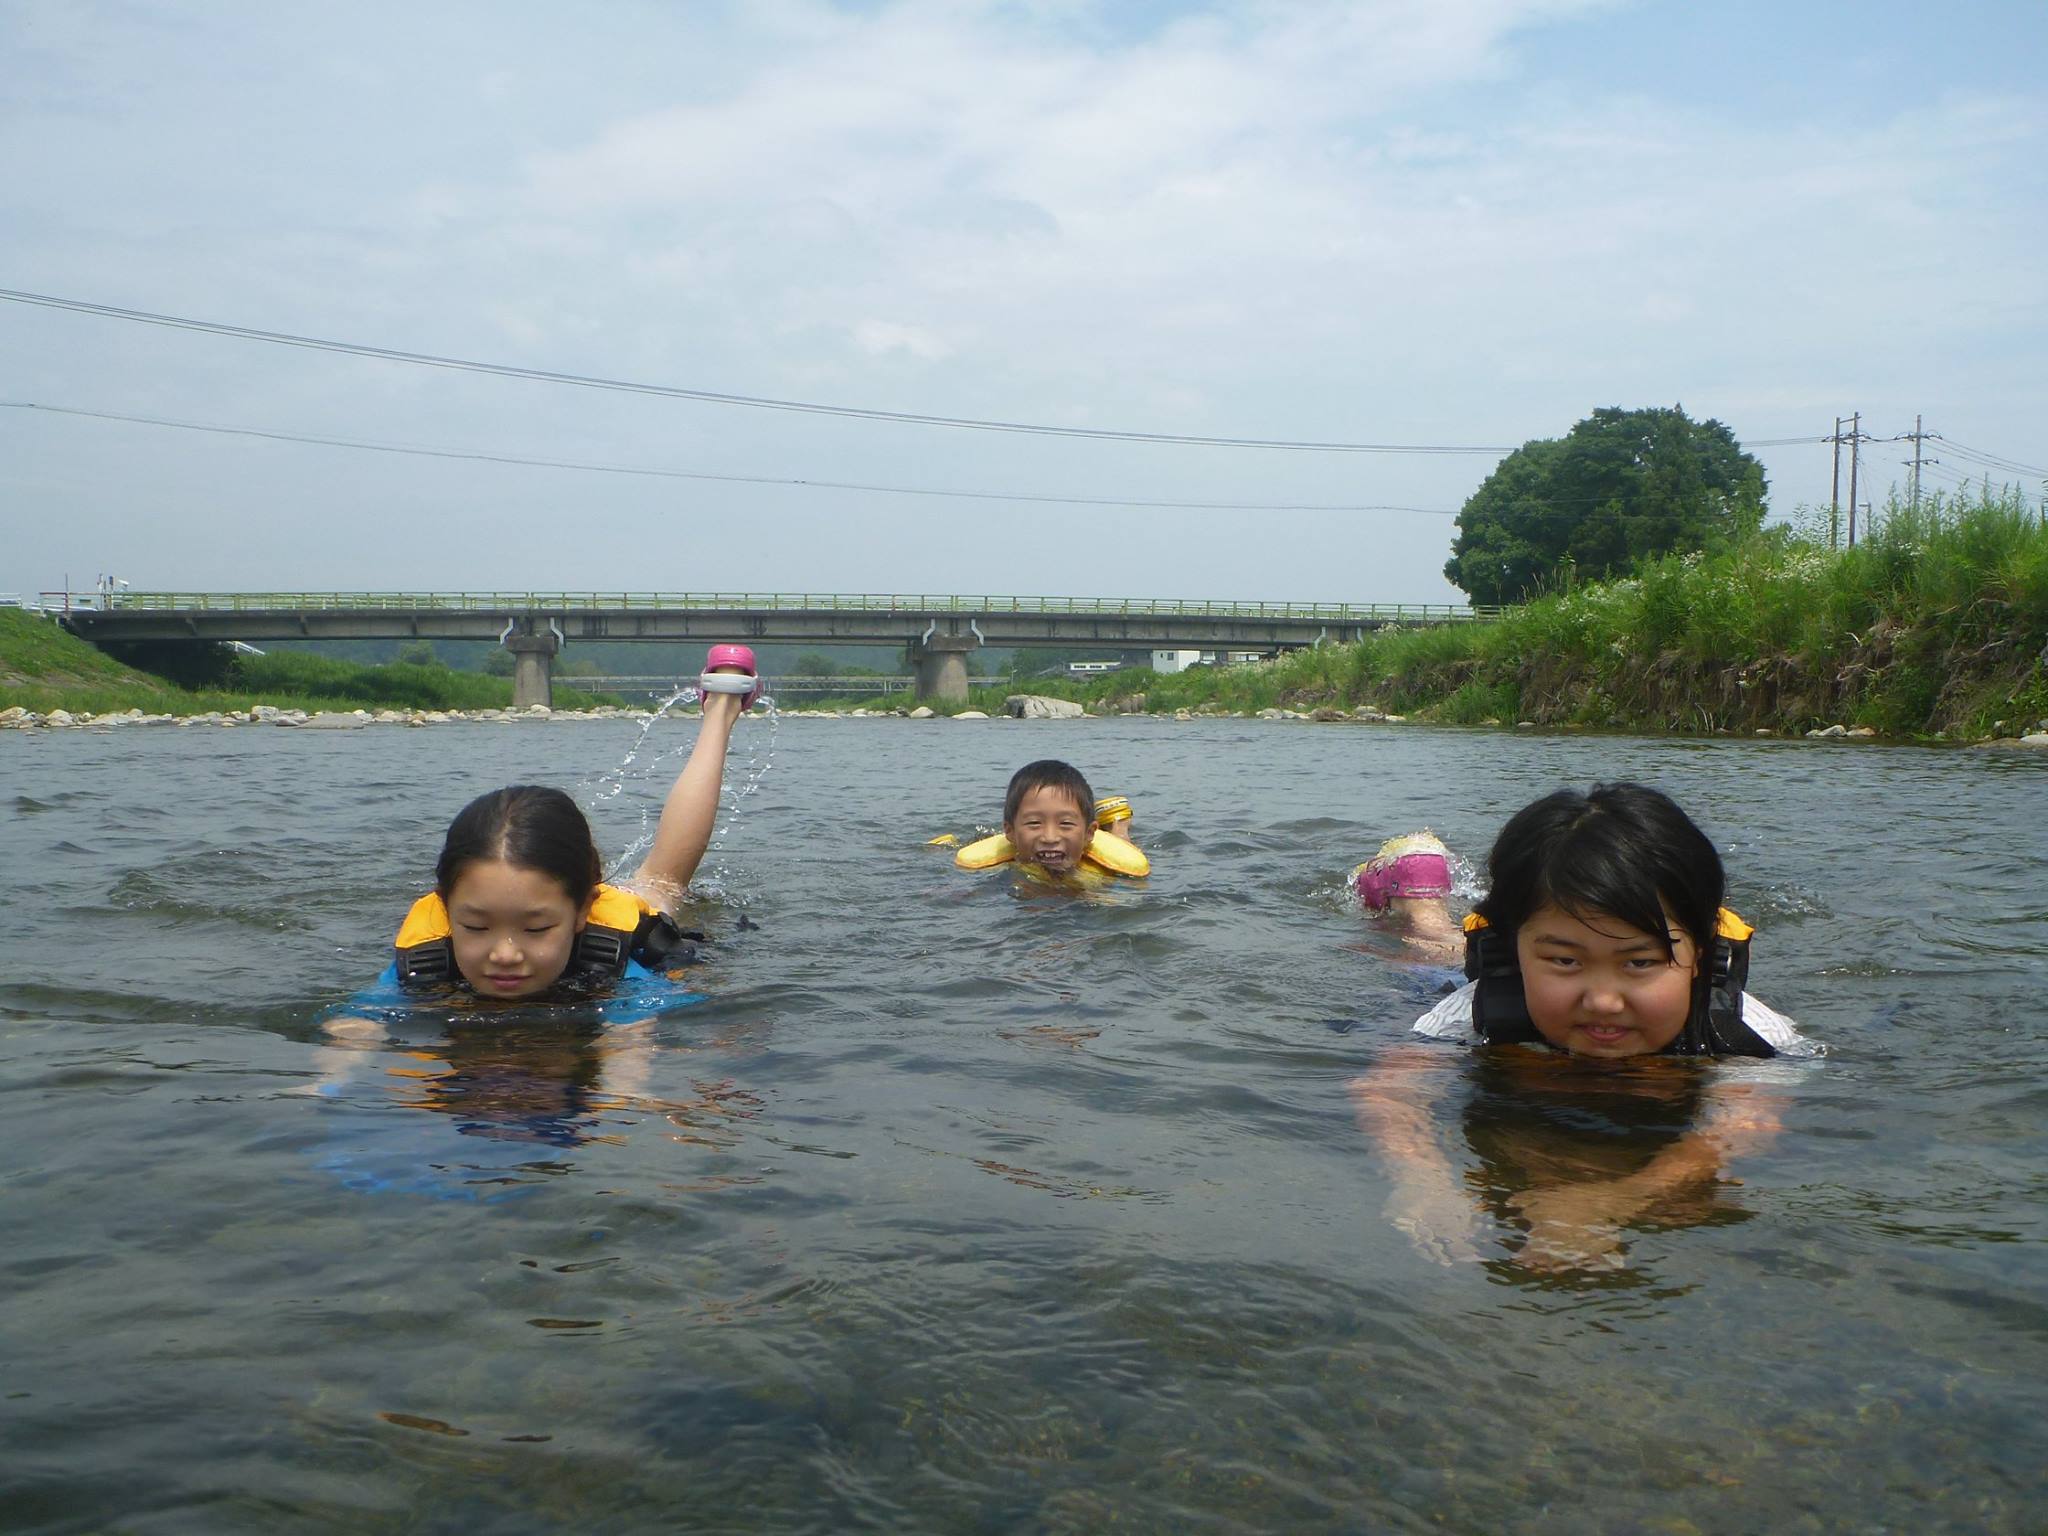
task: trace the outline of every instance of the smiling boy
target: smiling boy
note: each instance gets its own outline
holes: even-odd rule
[[[1013,846],[1017,862],[1036,865],[1052,874],[1070,874],[1078,867],[1095,829],[1094,796],[1084,777],[1070,765],[1056,760],[1044,760],[1026,765],[1014,775],[1006,793],[1003,821],[1004,832]]]
[[[1011,861],[1060,880],[1079,876],[1085,862],[1119,874],[1142,877],[1150,865],[1133,843],[1129,803],[1115,796],[1098,804],[1086,779],[1071,765],[1059,760],[1040,760],[1024,766],[1012,777],[1005,796],[1002,837],[985,839],[959,851],[955,861],[965,868],[980,868]]]

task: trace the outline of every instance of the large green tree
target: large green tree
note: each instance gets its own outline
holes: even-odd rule
[[[1596,579],[1625,571],[1642,558],[1705,547],[1759,528],[1767,491],[1763,468],[1719,421],[1693,422],[1681,408],[1598,409],[1561,439],[1533,440],[1506,457],[1463,506],[1445,575],[1476,603],[1513,603],[1572,579]]]

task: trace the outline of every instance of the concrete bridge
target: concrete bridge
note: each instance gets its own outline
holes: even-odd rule
[[[41,594],[41,605],[81,636],[94,641],[412,638],[497,641],[515,654],[515,702],[549,701],[553,656],[578,641],[741,641],[908,646],[920,698],[958,703],[967,697],[966,654],[984,645],[1272,651],[1357,639],[1386,624],[1429,625],[1487,620],[1500,610],[1453,604],[1354,604],[885,594],[585,592],[120,592]]]
[[[771,691],[777,699],[802,695],[845,696],[869,694],[881,695],[911,691],[917,679],[909,675],[862,674],[845,676],[803,675],[790,674],[773,677]],[[659,675],[584,676],[577,675],[562,679],[579,690],[662,697],[695,680]]]

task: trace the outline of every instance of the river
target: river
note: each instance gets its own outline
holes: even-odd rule
[[[666,721],[622,776],[629,721],[301,732],[264,728],[68,732],[0,738],[0,845],[16,913],[1,944],[0,1529],[24,1531],[599,1531],[2038,1531],[2048,1524],[2048,756],[1901,748],[1135,718],[1070,722],[757,721],[742,726],[727,785],[746,788],[699,880],[705,1000],[626,1031],[421,1029],[379,1048],[334,1048],[318,1020],[374,975],[458,805],[501,782],[559,782],[586,801],[608,854],[638,835],[695,727]],[[1509,812],[1554,786],[1635,777],[1672,791],[1724,849],[1732,904],[1759,927],[1751,987],[1829,1048],[1824,1061],[1768,1064],[1781,1125],[1680,1204],[1632,1222],[1600,1265],[1531,1263],[1494,1148],[1536,1113],[1468,1051],[1425,1046],[1432,1133],[1472,1196],[1475,1252],[1445,1264],[1389,1220],[1389,1161],[1361,1128],[1348,1085],[1392,1052],[1441,979],[1400,963],[1337,893],[1382,837],[1427,823],[1475,861]],[[1095,901],[1021,899],[1008,874],[962,875],[924,839],[992,823],[1010,769],[1050,754],[1133,799],[1155,874]],[[1586,1137],[1654,1136],[1604,1119]]]

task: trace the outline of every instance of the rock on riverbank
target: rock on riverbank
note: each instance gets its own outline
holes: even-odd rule
[[[1010,718],[1033,719],[1080,718],[1087,712],[1079,702],[1049,696],[1018,694],[1009,696],[1004,700],[1003,713]]]

